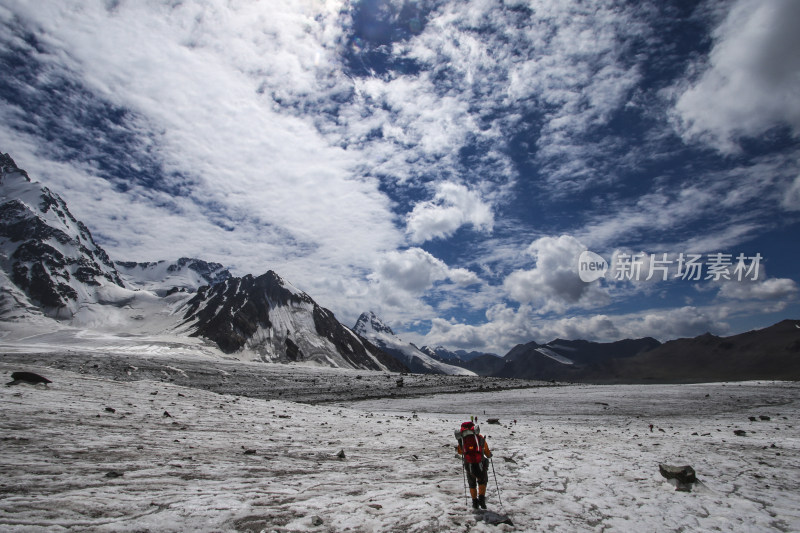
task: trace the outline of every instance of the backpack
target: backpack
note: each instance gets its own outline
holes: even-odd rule
[[[474,464],[483,462],[483,438],[480,436],[478,427],[471,427],[471,424],[463,423],[461,430],[455,430],[455,436],[461,445],[464,453],[464,459],[466,463]]]

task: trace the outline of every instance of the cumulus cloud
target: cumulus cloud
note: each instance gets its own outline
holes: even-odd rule
[[[726,18],[713,32],[714,46],[708,59],[708,64],[696,82],[682,92],[675,105],[680,130],[685,139],[705,141],[725,153],[738,152],[740,138],[757,136],[776,126],[787,125],[795,136],[800,136],[800,56],[797,52],[800,47],[800,3],[793,0],[777,0],[766,2],[755,0],[738,0],[731,8]]]
[[[471,346],[501,355],[505,354],[516,345],[530,342],[547,343],[557,338],[568,339],[582,339],[600,342],[611,342],[625,338],[653,337],[661,341],[684,337],[692,337],[708,332],[725,335],[730,329],[725,319],[732,312],[726,308],[704,308],[692,306],[670,309],[648,309],[636,314],[593,314],[582,316],[543,318],[529,305],[522,305],[515,309],[503,304],[498,304],[487,311],[487,321],[480,325],[464,324],[441,319],[433,320],[429,333],[417,341],[431,346],[440,344],[467,348]]]
[[[419,243],[436,238],[441,238],[450,236],[463,225],[468,224],[479,230],[491,231],[493,224],[493,216],[491,206],[483,201],[478,192],[470,190],[466,186],[448,182],[438,184],[434,200],[418,203],[407,217],[407,232],[412,242]]]
[[[786,278],[770,278],[764,280],[736,282],[732,281],[723,284],[718,294],[720,298],[739,300],[793,300],[797,298],[798,292],[798,285],[794,280]]]
[[[449,279],[458,285],[465,286],[474,284],[480,281],[476,274],[464,268],[451,268],[428,252],[419,248],[410,248],[405,250],[388,252],[380,259],[374,273],[369,278],[378,283],[385,284],[397,289],[410,293],[420,294],[432,288],[436,282]]]
[[[539,312],[544,313],[553,311],[562,312],[571,307],[593,307],[608,301],[607,295],[600,285],[582,282],[578,274],[578,259],[581,253],[587,249],[580,241],[570,235],[562,235],[558,237],[542,237],[533,242],[528,248],[527,252],[533,259],[536,265],[531,269],[514,271],[506,277],[503,285],[510,297],[521,303],[532,303],[536,305]]]

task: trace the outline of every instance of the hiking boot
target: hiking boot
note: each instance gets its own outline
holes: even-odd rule
[[[477,501],[480,506],[480,508],[485,510],[487,508],[486,506],[486,502],[485,495],[480,495]]]
[[[472,505],[473,509],[478,509],[479,507],[479,500],[475,498],[473,498],[472,501]]]

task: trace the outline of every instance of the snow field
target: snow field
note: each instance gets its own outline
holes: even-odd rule
[[[279,531],[428,532],[443,531],[800,531],[798,403],[798,384],[563,387],[374,400],[315,406],[226,395],[155,381],[122,382],[49,368],[0,363],[2,376],[21,369],[42,373],[54,382],[47,387],[0,387],[0,531]],[[453,430],[472,413],[476,415],[495,453],[493,460],[504,504],[501,508],[492,474],[488,494],[489,509],[510,511],[517,527],[480,524],[465,507],[462,471],[453,450]],[[706,487],[691,493],[676,492],[658,473],[658,463],[692,464]],[[498,416],[504,425],[486,425],[486,417]],[[735,436],[733,429],[745,429],[746,437]]]
[[[747,383],[739,384],[586,386],[557,387],[408,399],[396,403],[386,399],[357,402],[350,407],[389,414],[409,410],[449,417],[457,413],[475,414],[495,454],[493,461],[501,491],[503,507],[498,501],[494,476],[490,476],[488,506],[511,513],[519,530],[530,531],[800,531],[800,430],[797,426],[800,383]],[[678,492],[659,475],[658,464],[693,465],[702,484],[692,493]],[[488,425],[486,419],[499,416],[503,425]],[[733,433],[738,429],[746,431],[745,437]]]
[[[0,418],[2,479],[0,483],[0,529],[6,531],[431,531],[447,530],[469,519],[457,508],[461,489],[460,469],[450,450],[443,454],[439,447],[448,437],[429,421],[405,419],[397,415],[384,419],[360,411],[223,395],[152,381],[119,382],[46,368],[27,367],[52,379],[48,388],[23,385],[0,388],[4,408]],[[422,443],[434,439],[438,447],[421,446],[407,435],[422,436]],[[20,367],[0,364],[5,376]],[[344,449],[344,460],[336,455]],[[452,424],[436,423],[446,429]]]

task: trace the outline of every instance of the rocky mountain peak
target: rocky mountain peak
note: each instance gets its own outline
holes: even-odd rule
[[[72,215],[62,198],[37,182],[32,182],[26,173],[18,168],[7,153],[0,156],[0,255],[3,259],[2,266],[13,283],[33,301],[57,314],[64,308],[76,309],[82,301],[91,301],[97,288],[110,283],[121,287],[123,283],[107,254],[93,239],[87,227]]]
[[[25,180],[29,182],[31,181],[26,171],[19,169],[14,161],[9,154],[0,152],[0,184],[3,180],[3,176],[7,174],[16,173],[22,176]]]
[[[356,322],[354,329],[355,332],[363,336],[369,337],[369,334],[374,333],[385,333],[391,335],[395,335],[391,328],[387,325],[372,311],[368,311],[361,314]]]

